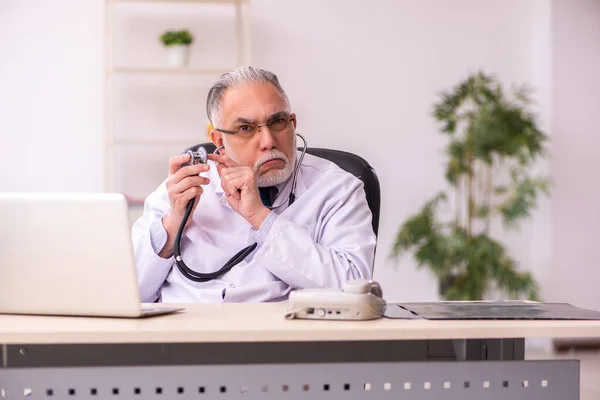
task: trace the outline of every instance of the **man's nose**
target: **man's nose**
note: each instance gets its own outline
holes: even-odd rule
[[[259,131],[258,133],[260,138],[260,148],[263,149],[271,149],[274,147],[275,143],[275,139],[267,125],[262,125],[258,127]]]

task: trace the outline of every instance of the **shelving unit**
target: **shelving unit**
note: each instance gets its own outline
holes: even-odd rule
[[[104,191],[125,193],[133,212],[132,218],[139,214],[145,198],[166,177],[168,158],[179,153],[186,147],[206,140],[207,119],[204,108],[205,97],[209,87],[218,76],[234,68],[250,64],[250,0],[105,0],[105,114],[104,137]],[[209,44],[209,49],[198,58],[205,63],[195,62],[192,56],[187,68],[166,66],[166,56],[159,58],[164,50],[157,37],[167,29],[189,29],[195,37],[191,47]],[[213,17],[209,12],[205,15],[195,7],[205,7],[215,12],[215,7],[228,9]],[[207,65],[223,53],[229,53],[231,59],[218,65]],[[123,35],[131,42],[127,51],[118,48],[123,42]],[[230,38],[234,44],[213,44],[217,39]],[[127,23],[118,20],[124,9],[129,17]],[[134,58],[141,55],[143,60],[124,62],[119,58]],[[135,22],[138,11],[145,25]],[[194,15],[204,18],[201,22],[191,22]],[[203,28],[207,31],[198,35],[195,31]],[[169,26],[165,25],[165,18],[171,21]],[[158,19],[155,26],[152,18]],[[212,23],[211,30],[205,27]],[[134,111],[128,110],[133,105]]]

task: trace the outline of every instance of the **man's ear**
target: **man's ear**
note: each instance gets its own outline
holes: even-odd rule
[[[215,144],[216,147],[219,147],[223,145],[223,139],[222,137],[223,133],[218,131],[214,129],[213,129],[210,131],[210,135],[212,143]]]
[[[297,127],[297,116],[294,112],[292,115],[293,117],[293,118],[292,122],[295,130]]]

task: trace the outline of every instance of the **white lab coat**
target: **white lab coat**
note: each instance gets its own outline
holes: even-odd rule
[[[182,275],[175,264],[173,256],[165,260],[157,255],[167,239],[161,220],[170,208],[165,181],[146,199],[143,214],[134,224],[132,234],[141,298],[143,302],[161,301],[171,303],[202,302],[261,302],[286,300],[290,290],[301,288],[333,287],[340,288],[345,280],[371,277],[376,241],[372,226],[372,216],[366,200],[362,182],[330,161],[306,154],[298,172],[295,201],[291,206],[287,204],[293,178],[279,186],[279,194],[274,203],[275,208],[258,231],[228,206],[214,162],[209,162],[211,169],[206,174],[210,180],[193,215],[193,220],[184,233],[181,241],[182,257],[188,267],[199,272],[213,272],[221,268],[236,252],[257,241],[259,247],[243,261],[219,278],[206,282],[193,282]]]

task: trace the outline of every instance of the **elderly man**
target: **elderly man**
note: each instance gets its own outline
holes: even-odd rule
[[[220,148],[219,153],[209,154],[207,164],[185,165],[191,160],[188,154],[170,157],[168,177],[146,200],[143,214],[133,227],[132,235],[142,302],[261,302],[286,300],[290,291],[297,288],[339,287],[349,279],[370,278],[376,241],[371,222],[371,215],[361,181],[329,161],[306,154],[303,158],[296,148],[297,117],[291,110],[288,98],[274,73],[251,67],[245,67],[222,75],[208,93],[207,112],[214,129],[210,132],[212,142]],[[181,259],[173,256],[179,226],[184,229],[180,241]],[[186,207],[191,199],[195,199],[191,215],[183,226]],[[243,254],[234,256],[244,248]]]

